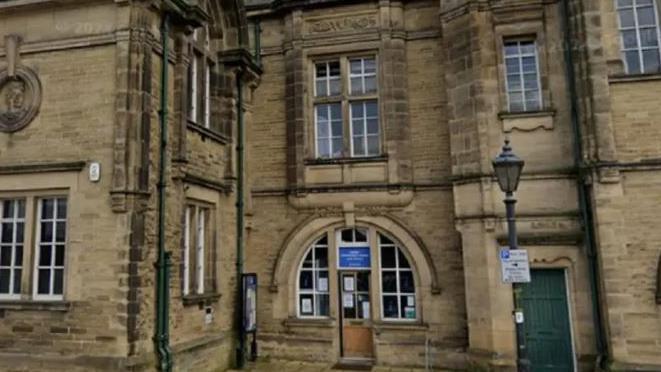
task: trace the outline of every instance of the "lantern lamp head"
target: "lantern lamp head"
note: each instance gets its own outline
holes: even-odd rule
[[[513,153],[508,139],[506,139],[502,151],[492,162],[493,167],[500,187],[502,191],[509,194],[514,192],[517,190],[524,163],[525,162]]]

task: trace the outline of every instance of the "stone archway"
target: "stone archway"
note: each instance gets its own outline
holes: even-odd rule
[[[277,258],[273,267],[273,274],[270,285],[270,291],[278,294],[274,308],[282,317],[286,311],[288,317],[295,316],[295,288],[297,269],[303,257],[310,245],[326,232],[346,226],[345,219],[341,216],[322,217],[314,216],[300,224],[293,230],[279,249]],[[437,273],[428,251],[420,239],[408,228],[400,222],[388,216],[357,216],[355,220],[356,226],[370,227],[386,234],[397,241],[408,253],[412,261],[415,271],[417,286],[422,295],[438,294],[440,290],[437,280]]]

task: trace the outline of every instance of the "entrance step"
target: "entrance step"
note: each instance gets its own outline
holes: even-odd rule
[[[342,359],[331,368],[334,370],[357,371],[371,371],[374,365],[374,359]]]

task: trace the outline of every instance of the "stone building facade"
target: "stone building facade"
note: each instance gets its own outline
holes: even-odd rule
[[[155,370],[168,356],[177,371],[222,370],[232,365],[235,358],[236,248],[235,240],[237,173],[235,157],[239,93],[245,94],[242,111],[249,107],[250,96],[259,72],[245,46],[248,40],[245,13],[240,2],[228,1],[25,1],[0,2],[0,61],[1,126],[0,195],[3,213],[0,276],[0,370],[62,371],[121,370]],[[157,306],[159,265],[165,268],[163,257],[170,260],[169,315]],[[164,318],[169,326],[163,331],[157,321]],[[159,250],[159,235],[163,233],[164,249]],[[161,194],[164,206],[161,221]]]
[[[154,370],[171,359],[176,371],[222,371],[234,363],[238,329],[237,272],[258,274],[257,319],[259,356],[269,358],[447,369],[514,370],[516,359],[512,286],[501,281],[499,249],[508,243],[504,207],[491,165],[506,137],[526,163],[516,199],[520,246],[528,251],[533,279],[521,292],[532,368],[548,365],[557,370],[661,370],[661,236],[656,225],[661,212],[661,111],[657,102],[661,84],[660,0],[249,0],[85,1],[11,0],[0,2],[0,352],[0,370]],[[169,260],[170,279],[159,276]]]
[[[247,9],[250,22],[259,24],[263,76],[255,94],[253,124],[248,130],[249,223],[247,269],[260,275],[259,334],[261,353],[273,357],[337,362],[364,357],[380,365],[455,368],[477,365],[497,370],[514,368],[516,357],[512,285],[502,283],[498,249],[508,243],[502,196],[490,165],[506,137],[526,163],[517,197],[520,247],[527,249],[534,279],[522,292],[532,366],[554,366],[555,370],[591,370],[598,366],[619,370],[661,370],[661,312],[657,299],[660,246],[656,243],[661,153],[658,133],[659,49],[659,1],[552,0],[330,1],[251,1]],[[393,261],[393,245],[402,255]]]

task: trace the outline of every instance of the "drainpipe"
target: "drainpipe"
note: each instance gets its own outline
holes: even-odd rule
[[[159,360],[159,369],[166,372],[170,372],[172,368],[172,358],[169,343],[169,273],[171,252],[166,252],[165,245],[165,226],[166,156],[167,145],[168,95],[168,86],[169,46],[168,42],[169,28],[169,15],[165,12],[161,26],[161,38],[162,46],[160,108],[159,112],[160,126],[159,168],[158,195],[158,257],[155,265],[157,270],[156,309],[156,331],[154,337],[155,346]]]
[[[239,70],[236,74],[236,88],[238,97],[236,101],[237,121],[237,144],[236,142],[237,161],[236,165],[237,173],[236,228],[236,251],[237,287],[237,317],[236,322],[238,329],[238,344],[236,354],[236,365],[238,369],[242,369],[244,365],[245,359],[244,353],[245,349],[245,336],[243,321],[243,280],[242,276],[243,272],[244,240],[244,127],[243,94],[243,85],[242,83],[243,71]]]
[[[593,209],[590,197],[591,193],[591,186],[587,183],[586,167],[583,159],[582,136],[577,88],[575,80],[576,76],[574,61],[573,43],[572,36],[574,32],[569,18],[570,12],[569,0],[563,0],[562,13],[563,30],[565,37],[565,61],[571,106],[571,119],[574,141],[574,164],[577,171],[577,185],[578,197],[589,269],[589,277],[591,292],[597,352],[596,366],[602,369],[609,358],[601,305],[601,299],[602,295],[599,283],[600,278],[597,260],[597,250],[595,238],[596,234],[594,228]]]

